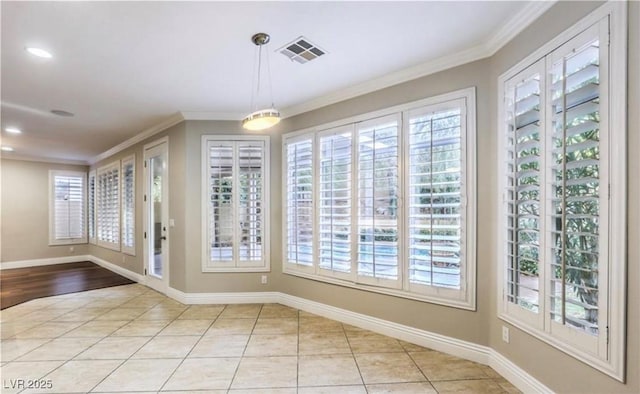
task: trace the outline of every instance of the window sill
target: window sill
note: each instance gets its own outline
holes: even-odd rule
[[[403,290],[379,287],[333,278],[312,273],[299,271],[285,266],[282,273],[290,275],[312,280],[355,289],[407,299],[430,303],[455,308],[472,311],[476,312],[476,306],[474,301],[446,298],[430,295],[414,293]]]
[[[48,245],[49,246],[62,246],[69,245],[86,244],[88,243],[86,239],[70,239],[68,240],[64,240],[50,241]]]

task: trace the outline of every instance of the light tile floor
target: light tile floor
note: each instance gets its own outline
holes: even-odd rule
[[[38,299],[1,311],[1,357],[2,393],[142,392],[257,393],[341,393],[514,393],[519,391],[489,367],[277,304],[223,305],[184,305],[137,284]],[[52,389],[20,388],[15,385],[29,380],[52,385]]]

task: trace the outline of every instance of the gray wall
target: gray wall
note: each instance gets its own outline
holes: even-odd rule
[[[16,160],[2,159],[0,163],[1,191],[1,208],[0,215],[2,222],[0,238],[1,251],[0,256],[2,262],[63,257],[75,255],[86,255],[88,250],[87,244],[49,246],[49,170],[65,170],[86,172],[88,167]],[[70,252],[70,247],[74,247],[74,252]]]

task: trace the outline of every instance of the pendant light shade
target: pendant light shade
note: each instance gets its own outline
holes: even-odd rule
[[[272,92],[270,70],[267,52],[267,63],[268,79],[271,103],[270,108],[257,110],[257,103],[260,99],[260,94],[262,67],[262,47],[270,41],[270,36],[265,33],[258,33],[252,36],[251,41],[258,47],[257,64],[257,75],[256,88],[252,95],[252,101],[251,106],[253,112],[246,116],[242,121],[243,128],[253,131],[264,130],[269,128],[280,122],[280,112],[275,109],[273,102],[273,96]]]

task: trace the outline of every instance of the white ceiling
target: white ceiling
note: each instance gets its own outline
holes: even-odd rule
[[[255,49],[249,37],[263,30],[272,36],[269,49],[275,104],[287,116],[426,73],[435,60],[471,54],[477,58],[489,55],[530,21],[532,12],[539,14],[541,8],[530,2],[99,2],[6,2],[1,2],[2,144],[14,147],[16,151],[7,155],[86,161],[143,131],[161,123],[179,112],[189,112],[192,116],[239,120],[250,108]],[[302,66],[274,51],[302,34],[327,51],[326,55]],[[53,59],[38,59],[24,51],[25,46],[41,47],[53,53]],[[48,113],[52,109],[61,109],[77,114],[72,118],[62,118]],[[20,135],[8,135],[3,128],[17,125],[24,132]]]

